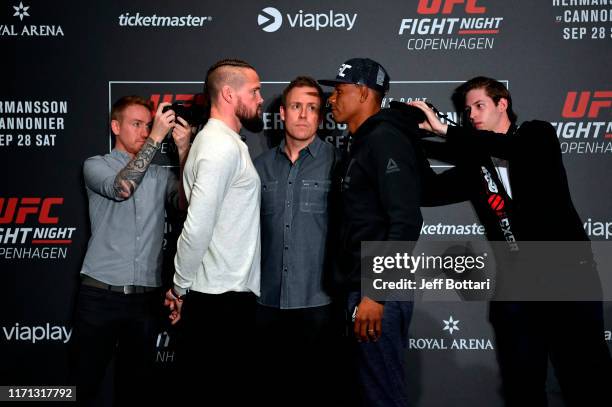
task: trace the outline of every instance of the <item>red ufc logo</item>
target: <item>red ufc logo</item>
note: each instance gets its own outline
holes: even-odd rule
[[[194,99],[195,95],[193,94],[162,94],[164,95],[158,94],[152,94],[150,99],[153,104],[153,112],[157,111],[158,104],[164,102],[171,103],[175,101],[183,101],[185,106],[189,106]]]
[[[51,206],[63,204],[64,198],[53,197],[49,198],[0,198],[0,224],[7,224],[14,221],[16,225],[25,223],[26,219],[29,215],[37,215],[38,222],[42,224],[57,224],[60,218],[50,216]]]
[[[465,4],[465,11],[469,14],[482,14],[486,12],[486,7],[476,5],[477,0],[419,0],[417,11],[420,14],[437,14],[441,12],[444,14],[451,14],[455,6],[461,4]],[[442,7],[443,2],[444,6]]]
[[[608,108],[612,106],[612,91],[581,91],[577,102],[576,99],[579,92],[569,91],[567,95],[562,112],[562,117],[567,118],[582,118],[586,116],[590,118],[597,118],[602,108]]]

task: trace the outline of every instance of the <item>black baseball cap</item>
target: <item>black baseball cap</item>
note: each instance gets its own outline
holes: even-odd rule
[[[335,79],[325,80],[318,80],[318,83],[325,86],[334,86],[341,83],[365,85],[384,94],[389,90],[389,84],[390,78],[386,70],[377,62],[367,58],[354,58],[348,60],[338,68],[338,72]]]

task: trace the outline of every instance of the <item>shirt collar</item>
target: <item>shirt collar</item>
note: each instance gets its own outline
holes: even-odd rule
[[[313,140],[307,147],[300,151],[300,155],[303,154],[302,151],[307,151],[305,152],[309,153],[315,160],[324,142],[316,135]],[[276,150],[276,155],[281,154],[287,155],[285,151],[286,142],[284,137]]]
[[[116,148],[113,148],[113,149],[110,154],[110,155],[119,159],[126,162],[130,161],[131,157],[130,156],[127,152],[120,150]]]

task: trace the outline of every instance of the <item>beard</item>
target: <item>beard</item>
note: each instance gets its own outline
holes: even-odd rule
[[[240,121],[241,125],[247,130],[253,133],[258,133],[262,131],[264,127],[264,123],[262,117],[261,104],[255,110],[255,112],[250,113],[248,109],[239,98],[237,108],[236,115]]]

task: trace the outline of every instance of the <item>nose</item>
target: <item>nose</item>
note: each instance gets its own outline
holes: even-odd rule
[[[474,121],[475,117],[476,119],[477,114],[476,109],[469,109],[469,117],[471,121]]]
[[[300,118],[304,118],[306,117],[307,107],[303,106],[302,106],[299,111],[299,116]]]
[[[336,92],[334,91],[329,97],[327,101],[328,105],[333,106],[335,104],[336,100]]]
[[[145,125],[141,127],[140,132],[140,136],[143,138],[147,138],[150,132],[150,127],[147,125]]]

